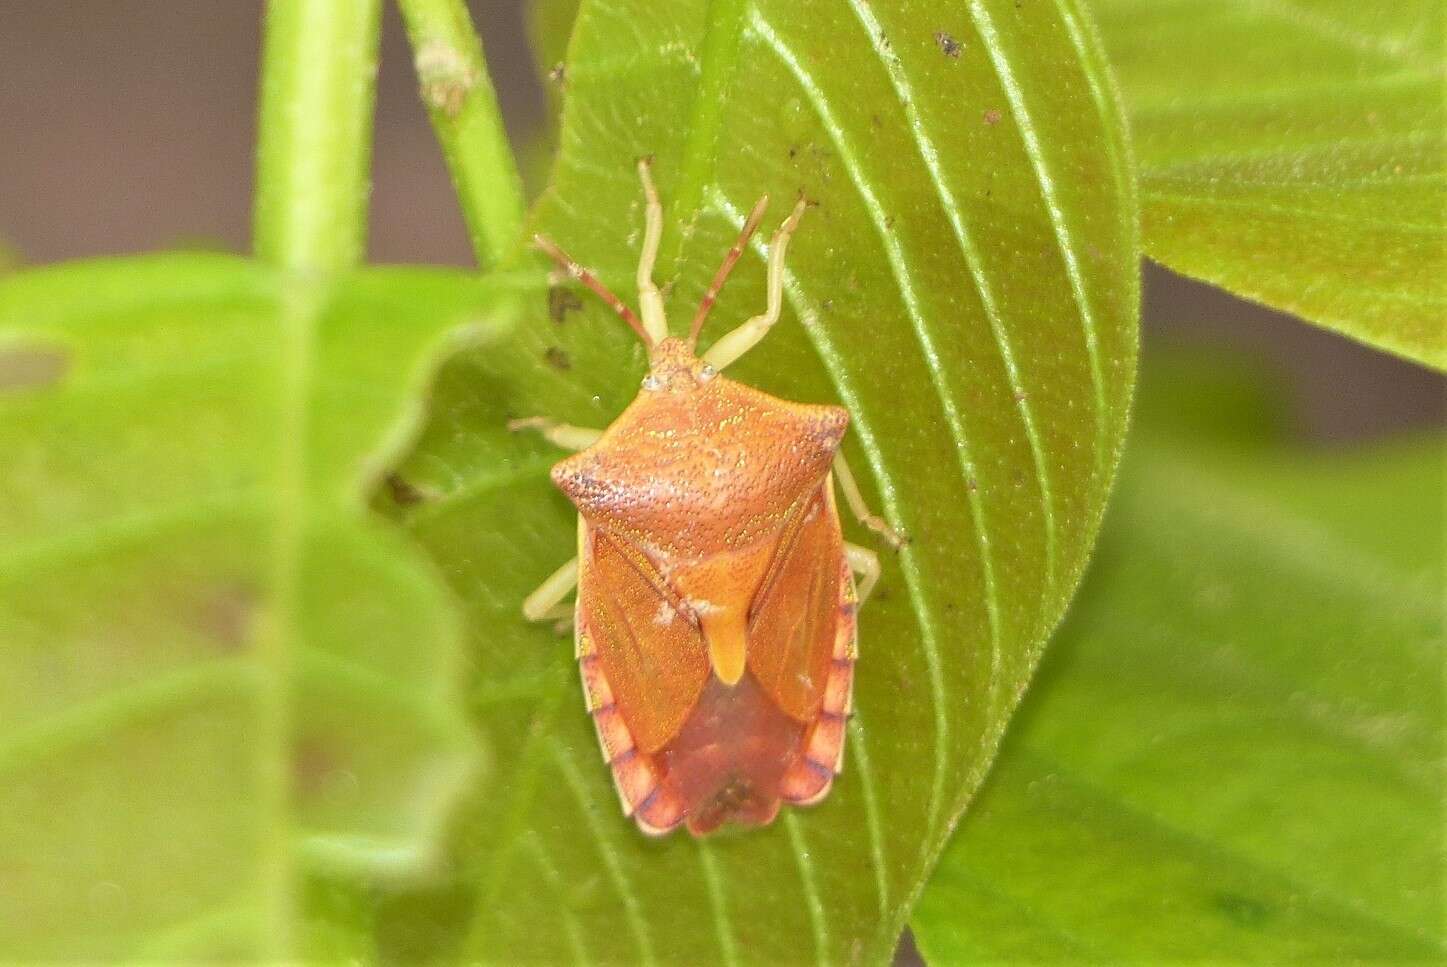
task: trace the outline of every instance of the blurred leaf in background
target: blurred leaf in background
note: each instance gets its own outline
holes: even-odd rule
[[[996,768],[935,873],[912,920],[919,947],[931,964],[1010,960],[1160,961],[1203,958],[1259,962],[1440,961],[1447,953],[1444,929],[1443,614],[1443,437],[1435,434],[1342,450],[1307,450],[1278,437],[1260,391],[1226,370],[1210,375],[1194,360],[1148,357],[1138,422],[1093,570],[1005,742]]]
[[[302,951],[308,876],[399,877],[435,865],[441,825],[466,783],[480,781],[478,746],[463,714],[461,623],[431,565],[396,529],[366,514],[364,498],[420,420],[422,392],[443,354],[500,330],[499,288],[456,272],[378,269],[329,283],[293,280],[249,261],[222,256],[172,255],[67,265],[9,276],[0,287],[0,633],[0,952],[18,960],[273,958]]]
[[[845,772],[821,806],[787,812],[769,829],[707,841],[645,839],[621,813],[580,698],[570,641],[520,620],[522,597],[575,551],[575,513],[546,477],[559,451],[505,433],[508,418],[544,414],[586,426],[607,425],[637,391],[644,355],[629,330],[585,292],[560,289],[504,347],[447,369],[435,418],[400,477],[434,498],[393,510],[433,553],[467,607],[479,672],[473,705],[499,762],[497,778],[459,825],[457,848],[465,863],[451,894],[393,898],[382,917],[389,956],[650,962],[889,959],[911,904],[954,819],[987,769],[1002,729],[1080,575],[1113,477],[1134,375],[1138,274],[1134,201],[1120,125],[1099,56],[1072,7],[991,3],[639,3],[583,3],[569,49],[560,159],[532,221],[631,300],[643,215],[635,159],[651,154],[668,216],[658,273],[676,327],[684,325],[749,208],[763,191],[774,197],[767,233],[801,192],[813,202],[790,248],[784,320],[731,374],[779,396],[848,405],[854,420],[846,447],[876,505],[914,540],[898,557],[886,552],[884,578],[861,618],[861,657]],[[704,342],[762,308],[762,241],[731,279]]]
[[[1447,208],[1447,103],[1443,51],[1447,10],[1441,0],[1261,0],[1201,3],[1148,0],[1089,0],[1123,93],[1139,164],[1145,252],[1166,266],[1416,361],[1447,368],[1447,246],[1443,237]]]

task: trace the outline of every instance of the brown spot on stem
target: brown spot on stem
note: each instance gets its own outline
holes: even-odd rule
[[[220,583],[202,595],[196,614],[196,624],[206,637],[214,641],[220,650],[228,652],[237,651],[248,645],[259,603],[259,596],[255,587],[249,582],[237,579]]]
[[[423,45],[416,55],[415,66],[420,80],[422,96],[429,108],[440,111],[450,118],[455,118],[460,112],[468,96],[476,85],[480,75],[476,66],[469,63],[465,56],[445,42],[432,41]]]
[[[0,347],[0,392],[30,391],[48,388],[58,383],[69,369],[71,358],[68,350],[57,346],[25,345],[12,345],[7,347]]]
[[[293,777],[298,791],[304,794],[314,794],[321,790],[338,767],[338,760],[329,747],[316,737],[302,738],[298,743],[293,761]]]
[[[997,109],[992,108],[984,111],[982,116],[984,123],[991,126],[998,124],[1002,118],[1002,113]]]

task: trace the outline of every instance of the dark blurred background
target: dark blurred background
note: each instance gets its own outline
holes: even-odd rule
[[[0,267],[178,246],[246,251],[247,244],[262,0],[0,0]],[[1145,274],[1146,347],[1202,342],[1237,348],[1284,372],[1290,389],[1291,425],[1305,438],[1327,447],[1409,428],[1447,424],[1447,393],[1443,377],[1147,264]],[[399,17],[388,4],[379,80],[370,253],[375,261],[469,264],[469,247],[439,152],[420,103]],[[527,0],[471,0],[514,144],[530,144],[542,130],[546,97],[524,33]]]

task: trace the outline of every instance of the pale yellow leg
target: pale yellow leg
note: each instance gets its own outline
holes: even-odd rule
[[[835,477],[839,484],[847,505],[854,516],[864,526],[877,533],[896,550],[908,543],[908,538],[890,527],[883,518],[871,512],[845,459],[842,450],[836,453],[833,466]]]
[[[524,617],[530,621],[553,621],[560,631],[572,622],[573,606],[562,602],[576,587],[578,579],[578,562],[576,557],[567,562],[551,575],[523,601],[522,609]]]
[[[593,445],[601,436],[603,431],[558,422],[546,417],[529,417],[509,421],[507,425],[508,430],[514,432],[529,430],[537,431],[548,441],[561,448],[571,450],[581,450]]]
[[[747,352],[762,339],[779,318],[782,304],[782,288],[785,266],[785,255],[788,242],[796,228],[806,206],[805,200],[801,198],[789,216],[773,236],[770,243],[767,270],[767,299],[765,313],[751,318],[715,342],[702,357],[717,370],[722,370]]]
[[[667,325],[662,297],[652,278],[652,274],[660,244],[663,227],[663,210],[650,171],[650,162],[647,158],[638,160],[638,170],[646,199],[645,218],[645,234],[636,276],[643,327],[654,344],[667,337]]]
[[[869,597],[881,573],[881,567],[877,554],[873,550],[845,542],[846,556],[851,569],[860,579],[857,586],[858,606],[862,606]]]

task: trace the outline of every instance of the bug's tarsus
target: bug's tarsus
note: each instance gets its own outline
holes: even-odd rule
[[[586,269],[548,238],[539,234],[533,236],[535,245],[555,261],[567,274],[581,282],[611,306],[614,310],[634,331],[648,348],[652,348],[656,341],[652,338],[637,314],[599,280],[590,270]]]
[[[723,286],[761,222],[769,203],[769,197],[766,193],[756,203],[746,220],[734,244],[726,254],[701,302],[690,327],[689,342],[690,347],[695,347],[703,326]]]

